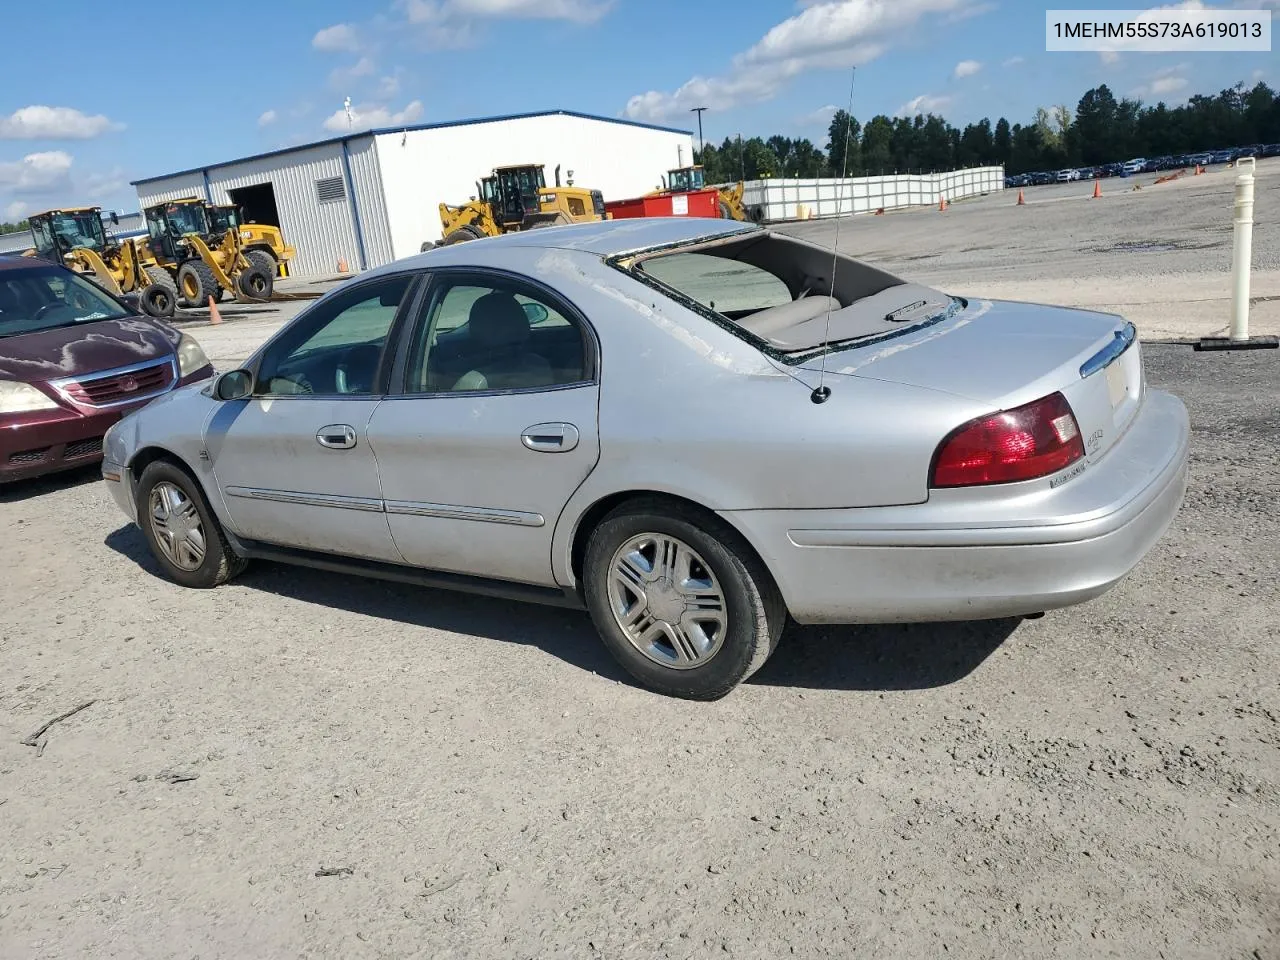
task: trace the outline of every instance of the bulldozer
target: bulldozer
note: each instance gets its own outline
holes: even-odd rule
[[[81,274],[115,296],[137,292],[139,305],[150,316],[166,319],[174,315],[177,299],[177,288],[171,275],[154,260],[146,246],[130,238],[117,238],[107,234],[100,207],[54,209],[32,215],[28,219],[35,246],[26,255],[61,264]],[[118,216],[110,213],[112,224],[118,224]]]
[[[442,228],[442,246],[479,238],[561,224],[599,221],[607,218],[602,192],[573,186],[570,170],[567,185],[561,186],[559,165],[555,170],[555,187],[547,187],[543,164],[528,164],[495,168],[490,175],[477,182],[477,195],[461,206],[439,205]],[[424,251],[434,245],[428,241],[421,246]]]
[[[218,303],[228,290],[241,302],[263,301],[271,298],[274,282],[274,273],[245,255],[239,230],[214,231],[209,223],[205,201],[193,198],[181,198],[154,205],[143,210],[149,235],[147,247],[156,262],[168,272],[176,285],[180,304],[187,306],[202,306],[211,297]]]
[[[661,189],[654,191],[652,195],[698,191],[706,188],[704,171],[702,165],[696,165],[668,170]],[[721,218],[745,221],[749,219],[744,200],[744,183],[740,181],[734,186],[717,186],[719,214]]]
[[[296,256],[296,248],[284,242],[281,230],[278,226],[243,221],[239,207],[229,204],[205,204],[212,234],[220,234],[232,228],[239,232],[241,244],[246,258],[261,267],[274,277],[289,277],[288,262]]]

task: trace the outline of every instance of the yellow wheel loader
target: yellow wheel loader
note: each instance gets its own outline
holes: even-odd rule
[[[130,238],[117,239],[106,232],[99,206],[50,210],[28,217],[35,248],[25,254],[62,264],[92,280],[112,295],[137,294],[139,307],[150,316],[167,319],[173,316],[177,300],[176,284],[169,273],[158,265],[145,246]],[[119,223],[114,212],[111,217],[113,223]]]
[[[216,303],[230,290],[239,302],[265,301],[271,298],[274,280],[273,274],[247,257],[243,251],[238,230],[226,230],[219,234],[211,232],[204,201],[185,197],[151,206],[144,210],[149,237],[146,246],[158,264],[170,273],[176,283],[180,304],[189,307],[204,306],[211,296]]]
[[[477,183],[477,195],[463,205],[453,206],[443,203],[439,205],[442,228],[441,246],[468,240],[560,224],[599,221],[607,218],[601,191],[572,186],[572,170],[567,185],[561,186],[558,165],[555,174],[556,186],[547,188],[543,164],[500,167]],[[434,245],[429,241],[422,244],[423,251]]]
[[[241,246],[246,258],[275,277],[289,277],[288,263],[296,256],[296,248],[284,242],[282,232],[278,226],[244,221],[238,206],[226,204],[206,204],[207,213],[212,234],[220,234],[228,230],[235,230],[239,232]]]
[[[663,181],[663,187],[650,195],[657,195],[697,191],[706,189],[704,171],[701,164],[669,170]],[[745,184],[740,181],[732,186],[717,186],[719,214],[721,218],[745,221],[749,219],[744,200]]]

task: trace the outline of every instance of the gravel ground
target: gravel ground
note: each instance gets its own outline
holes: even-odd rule
[[[1280,701],[1278,661],[1280,537],[1276,353],[1197,354],[1184,347],[1149,347],[1150,378],[1187,399],[1194,424],[1194,467],[1187,503],[1175,526],[1129,579],[1099,601],[1033,621],[887,628],[792,629],[764,671],[721,703],[701,704],[658,698],[628,684],[595,638],[585,615],[263,565],[216,592],[186,591],[157,578],[138,530],[124,524],[93,473],[18,485],[2,491],[7,565],[0,601],[0,957],[710,957],[850,956],[1280,958]],[[89,699],[94,704],[49,729],[43,748],[20,743],[45,721]]]

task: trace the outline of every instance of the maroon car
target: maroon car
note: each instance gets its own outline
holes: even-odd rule
[[[0,483],[95,463],[101,459],[101,440],[107,429],[124,415],[177,386],[207,378],[214,372],[197,341],[164,323],[142,315],[127,299],[118,299],[64,267],[27,257],[0,256]]]

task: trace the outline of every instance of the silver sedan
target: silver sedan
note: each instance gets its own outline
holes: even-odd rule
[[[1147,388],[1135,328],[1116,315],[955,297],[768,229],[734,222],[672,218],[563,226],[441,248],[365,273],[324,296],[278,332],[241,368],[164,397],[122,420],[106,438],[103,477],[123,512],[137,520],[163,571],[178,583],[206,589],[224,583],[256,558],[587,608],[608,648],[638,681],[669,695],[708,699],[723,696],[766,662],[789,615],[801,624],[964,620],[1036,614],[1095,598],[1124,577],[1156,542],[1179,509],[1186,483],[1189,420],[1178,398]]]

